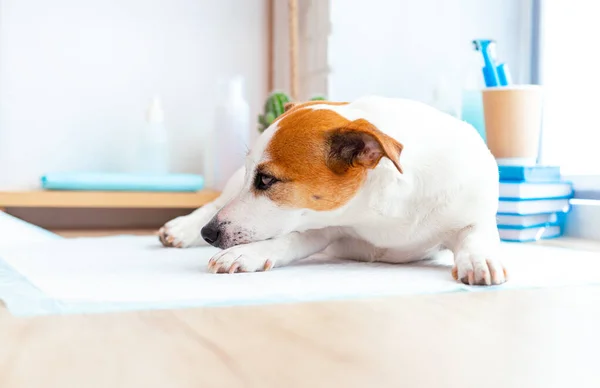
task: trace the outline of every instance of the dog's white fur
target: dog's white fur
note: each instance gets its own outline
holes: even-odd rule
[[[404,147],[400,157],[402,175],[389,159],[383,158],[375,168],[369,171],[366,182],[354,197],[339,210],[319,212],[305,209],[286,209],[272,202],[265,196],[256,197],[250,190],[256,165],[269,157],[265,150],[278,126],[279,120],[272,124],[258,139],[248,155],[245,166],[232,176],[218,199],[186,216],[176,218],[165,225],[161,233],[177,245],[185,247],[205,244],[200,235],[200,229],[215,216],[227,221],[231,232],[242,234],[250,243],[234,246],[217,253],[210,262],[213,270],[228,270],[258,271],[271,264],[281,266],[321,251],[343,258],[401,263],[427,258],[445,248],[453,252],[458,279],[471,284],[499,284],[505,281],[504,269],[496,256],[499,240],[495,217],[498,203],[498,168],[495,160],[481,138],[472,126],[424,104],[409,100],[378,97],[365,97],[347,105],[314,105],[302,109],[331,109],[349,120],[366,119],[381,131],[399,141]]]

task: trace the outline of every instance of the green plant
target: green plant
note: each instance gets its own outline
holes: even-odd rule
[[[258,129],[261,133],[273,123],[277,117],[284,113],[285,108],[285,104],[289,102],[289,97],[285,93],[279,92],[273,92],[267,99],[264,106],[264,110],[263,114],[259,115],[258,120]]]
[[[269,127],[285,110],[285,106],[290,100],[289,96],[285,93],[281,92],[273,92],[267,99],[264,105],[264,113],[258,116],[258,131],[261,133]],[[321,100],[325,100],[325,97],[321,96],[315,96],[310,99],[312,101]]]

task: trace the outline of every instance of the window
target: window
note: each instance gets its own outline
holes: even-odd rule
[[[540,161],[545,164],[560,165],[564,175],[574,180],[577,198],[587,198],[600,199],[600,93],[599,58],[596,41],[600,35],[600,2],[586,0],[558,1],[552,0],[537,0],[534,7],[534,19],[539,20],[539,50],[537,69],[540,83],[544,85],[545,93],[543,135],[540,152]]]

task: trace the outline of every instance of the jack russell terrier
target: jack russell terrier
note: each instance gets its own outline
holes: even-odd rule
[[[498,165],[483,140],[471,125],[422,103],[409,100],[369,96],[350,103],[316,101],[286,105],[285,112],[258,138],[246,157],[245,165],[232,176],[217,199],[187,215],[171,220],[160,229],[159,237],[164,246],[187,247],[209,244],[222,249],[209,260],[208,271],[229,273],[261,271],[288,264],[322,251],[337,258],[395,263],[403,263],[430,258],[443,250],[450,250],[454,257],[453,277],[469,285],[494,285],[506,282],[506,272],[498,257],[499,237],[496,221],[499,192]]]

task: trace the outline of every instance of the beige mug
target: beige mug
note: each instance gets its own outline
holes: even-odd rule
[[[538,85],[516,85],[510,86],[485,88],[481,91],[484,111],[486,139],[488,147],[499,164],[524,165],[532,165],[536,163],[539,151],[542,119],[542,107],[543,103],[542,88]]]

